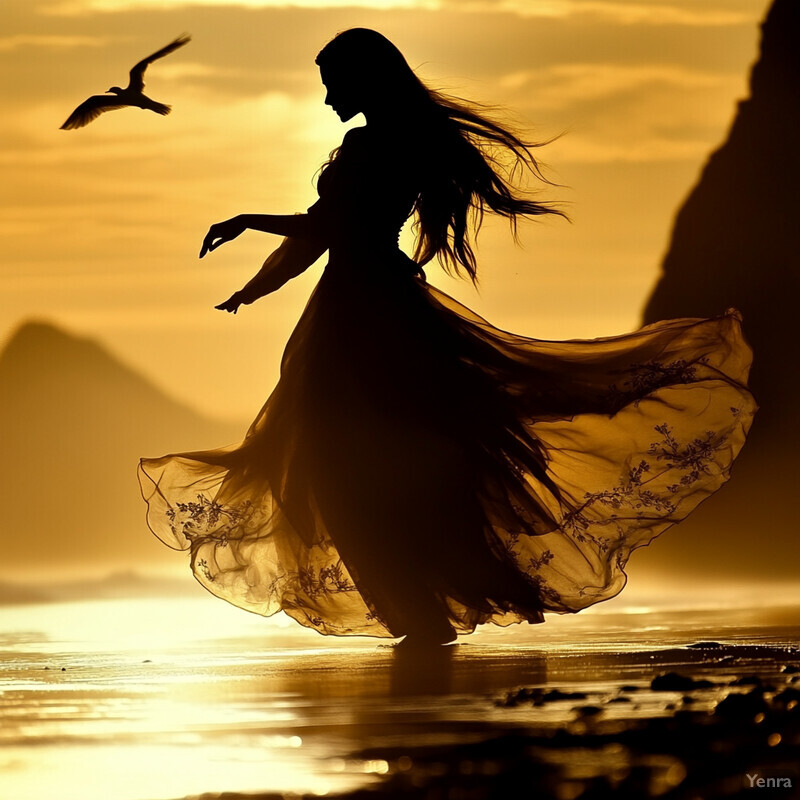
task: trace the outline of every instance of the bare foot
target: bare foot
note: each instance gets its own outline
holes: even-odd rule
[[[429,650],[455,641],[457,636],[454,630],[447,634],[436,636],[425,634],[408,634],[401,641],[393,646],[400,651],[421,650]]]

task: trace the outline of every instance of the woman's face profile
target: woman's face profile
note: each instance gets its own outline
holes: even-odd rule
[[[342,122],[346,122],[362,111],[361,103],[352,81],[348,81],[342,74],[332,71],[328,68],[320,67],[321,80],[326,89],[325,104],[331,106]]]

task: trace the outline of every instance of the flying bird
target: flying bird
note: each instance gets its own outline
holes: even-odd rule
[[[166,46],[137,63],[130,71],[129,84],[124,89],[114,85],[108,90],[108,94],[91,96],[77,107],[60,128],[66,130],[81,128],[86,125],[106,111],[132,106],[150,110],[163,115],[170,113],[171,106],[153,100],[144,94],[144,74],[149,64],[169,54],[188,43],[192,38],[188,35],[182,35]]]

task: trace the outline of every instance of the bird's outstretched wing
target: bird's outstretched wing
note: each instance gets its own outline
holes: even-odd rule
[[[78,106],[70,115],[61,127],[61,129],[68,130],[80,128],[86,125],[106,111],[112,110],[124,107],[128,104],[112,95],[95,95],[90,97]]]
[[[140,92],[144,89],[144,74],[147,67],[152,62],[169,54],[188,43],[192,38],[187,34],[183,34],[177,38],[171,43],[137,63],[130,71],[130,77],[128,89]]]

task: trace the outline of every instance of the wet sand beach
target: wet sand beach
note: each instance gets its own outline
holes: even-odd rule
[[[571,617],[553,617],[541,626],[490,627],[425,657],[398,651],[373,639],[324,638],[281,617],[263,620],[205,597],[76,601],[4,608],[1,670],[0,797],[16,800],[65,799],[172,800],[183,798],[372,797],[457,798],[736,797],[797,796],[800,759],[800,659],[797,605],[787,594],[770,604],[707,607],[659,608],[617,603]]]

